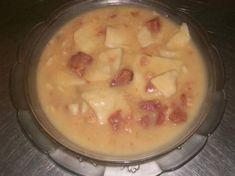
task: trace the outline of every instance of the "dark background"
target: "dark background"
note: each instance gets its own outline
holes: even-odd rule
[[[1,0],[0,3],[0,176],[68,176],[72,175],[59,167],[49,160],[47,156],[38,151],[27,139],[23,134],[17,122],[16,116],[16,112],[12,106],[9,94],[9,83],[10,69],[17,58],[17,48],[24,37],[35,24],[46,19],[51,12],[62,4],[69,1],[63,0],[11,0],[5,1]],[[224,61],[226,82],[225,87],[227,98],[227,105],[223,119],[217,129],[210,138],[204,149],[194,158],[180,169],[172,172],[164,173],[163,176],[235,176],[235,81],[235,0],[166,0],[163,2],[174,4],[176,8],[179,8],[189,13],[194,17],[207,29],[210,40],[216,45],[220,52]]]

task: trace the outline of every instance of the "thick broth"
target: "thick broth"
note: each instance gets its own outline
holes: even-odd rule
[[[50,40],[42,53],[37,72],[37,85],[40,102],[49,120],[62,135],[74,143],[91,151],[115,156],[141,154],[161,149],[179,140],[182,134],[192,123],[196,118],[206,92],[207,82],[207,77],[202,57],[189,35],[186,24],[178,25],[155,12],[145,9],[130,7],[109,7],[85,13],[75,18],[63,26]]]

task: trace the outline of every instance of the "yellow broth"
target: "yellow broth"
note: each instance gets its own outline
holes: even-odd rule
[[[154,11],[133,7],[108,7],[85,13],[73,19],[66,24],[50,39],[41,56],[37,72],[37,91],[41,105],[49,120],[61,134],[75,144],[97,153],[116,156],[125,155],[134,155],[159,150],[172,143],[176,142],[197,117],[198,112],[205,96],[207,85],[207,76],[202,57],[188,33],[186,24],[178,25]],[[79,52],[87,54],[92,60],[83,71],[70,67],[71,57]],[[122,85],[112,86],[112,81],[116,79],[124,67],[133,72],[133,77]],[[163,112],[163,120],[158,119],[163,104],[167,107]],[[121,121],[120,125],[118,119],[110,120],[118,111]],[[154,90],[146,88],[148,83],[154,86]],[[173,113],[176,107],[180,109],[180,112]],[[159,21],[149,22],[157,17]],[[150,106],[142,103],[150,101]],[[152,104],[154,100],[156,106]],[[144,120],[144,116],[149,117]]]

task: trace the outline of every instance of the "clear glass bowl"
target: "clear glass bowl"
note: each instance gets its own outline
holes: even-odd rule
[[[199,152],[201,148],[205,145],[208,135],[211,134],[220,121],[225,105],[225,97],[223,89],[224,82],[223,71],[223,65],[219,54],[216,48],[211,44],[206,35],[205,31],[193,18],[182,12],[178,11],[171,7],[161,2],[148,0],[144,1],[134,0],[106,0],[94,1],[91,0],[82,2],[78,1],[71,2],[54,12],[47,20],[37,25],[26,38],[19,50],[18,57],[18,61],[12,70],[11,83],[12,100],[18,112],[18,118],[20,123],[27,135],[39,148],[50,156],[54,160],[61,165],[77,173],[81,174],[81,170],[85,170],[80,163],[93,163],[106,168],[113,165],[118,166],[124,166],[137,165],[150,162],[155,161],[161,170],[166,171],[178,167]],[[49,121],[43,111],[39,102],[36,90],[36,71],[40,56],[47,43],[56,31],[68,21],[82,13],[105,6],[119,6],[122,5],[128,5],[148,8],[156,11],[178,23],[187,22],[191,35],[197,46],[202,52],[208,75],[208,89],[206,97],[201,107],[200,112],[194,123],[188,129],[177,141],[173,141],[171,145],[167,146],[162,150],[129,157],[124,156],[116,157],[109,155],[103,155],[89,151],[74,144],[62,136]],[[102,175],[99,167],[96,166],[94,171],[89,167],[84,171],[85,175],[89,175],[92,170],[92,175]],[[67,157],[67,161],[63,159]]]

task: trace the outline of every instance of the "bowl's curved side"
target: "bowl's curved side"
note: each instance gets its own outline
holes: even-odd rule
[[[218,74],[223,72],[222,68],[218,68],[218,64],[213,62],[213,57],[221,61],[220,57],[211,46],[199,27],[192,22],[191,19],[160,2],[151,0],[145,1],[132,0],[124,1],[125,0],[97,1],[90,0],[79,2],[75,1],[67,4],[58,10],[40,27],[36,29],[34,33],[28,37],[31,40],[25,41],[26,45],[32,47],[24,47],[20,49],[20,53],[24,53],[27,49],[27,54],[19,54],[19,63],[24,65],[22,73],[14,72],[12,77],[23,76],[20,78],[24,85],[23,90],[18,90],[17,96],[12,97],[16,97],[14,101],[18,110],[19,121],[29,137],[37,145],[54,160],[61,165],[75,172],[86,175],[91,173],[84,174],[86,169],[91,171],[90,165],[94,167],[93,161],[98,164],[92,172],[96,172],[99,176],[104,170],[107,165],[116,165],[121,166],[125,164],[133,165],[145,162],[154,161],[164,170],[170,170],[181,165],[197,154],[205,144],[207,139],[207,135],[211,133],[218,124],[221,118],[225,104],[225,100],[223,90],[223,78],[218,78]],[[196,124],[192,130],[187,132],[184,137],[176,144],[171,146],[159,154],[153,153],[147,155],[143,155],[133,158],[115,158],[92,153],[78,147],[60,136],[57,130],[47,121],[41,117],[45,116],[42,111],[36,93],[35,84],[35,71],[40,53],[50,37],[64,22],[86,11],[110,5],[131,5],[144,7],[152,9],[156,9],[178,22],[184,20],[189,21],[192,30],[196,29],[198,34],[203,41],[205,46],[205,50],[210,58],[209,64],[211,69],[211,82],[213,85],[210,90],[210,96],[207,102],[211,103],[211,106],[207,105],[207,109],[201,114],[208,115],[207,119],[203,118]],[[84,170],[82,167],[85,163],[90,166]],[[23,106],[22,99],[27,106]],[[13,93],[16,87],[12,86]],[[179,151],[178,146],[183,146]],[[82,162],[76,157],[82,158]],[[63,160],[63,157],[68,158],[67,160]],[[216,107],[212,109],[212,105]],[[191,146],[198,146],[194,148]]]

